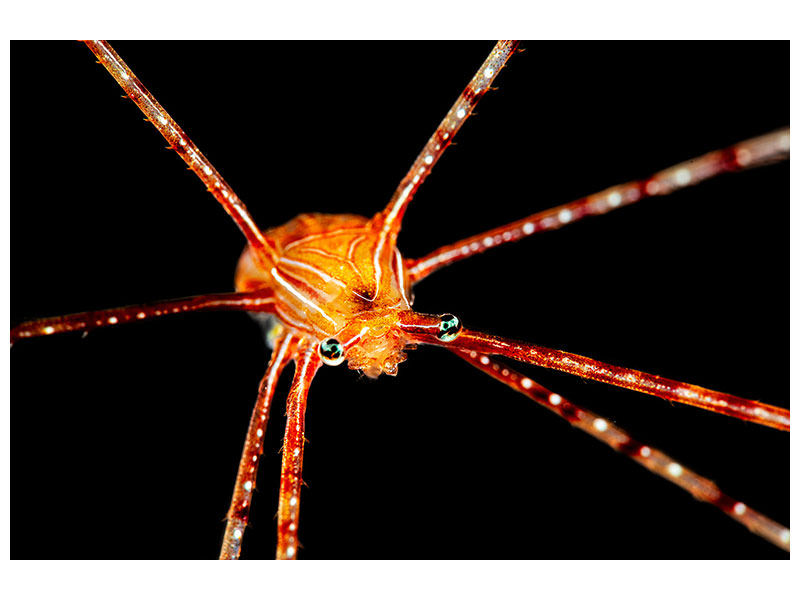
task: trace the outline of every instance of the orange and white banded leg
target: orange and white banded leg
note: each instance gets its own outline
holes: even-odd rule
[[[264,237],[244,204],[205,156],[135,75],[129,67],[106,41],[94,40],[85,42],[97,58],[117,82],[129,98],[139,107],[146,117],[169,143],[169,148],[176,151],[188,166],[201,180],[241,230],[258,260],[266,256],[271,258],[273,262],[277,257],[274,242]]]
[[[248,521],[260,458],[263,453],[263,444],[272,400],[277,383],[286,364],[292,359],[296,352],[297,338],[289,333],[276,339],[267,370],[259,385],[259,392],[250,421],[236,479],[232,500],[226,517],[227,521],[220,556],[220,560],[234,560],[239,558],[244,534]]]
[[[405,260],[412,284],[420,281],[438,269],[506,243],[516,241],[534,234],[557,229],[591,216],[601,215],[616,209],[633,204],[647,197],[667,195],[682,188],[697,184],[718,175],[770,164],[788,158],[790,130],[787,128],[744,141],[724,149],[708,153],[658,172],[647,178],[612,187],[585,197],[529,216],[442,247],[421,258]]]
[[[738,397],[636,370],[616,366],[579,355],[506,338],[463,329],[457,319],[451,315],[438,316],[428,315],[408,311],[401,314],[401,328],[410,335],[410,341],[449,347],[492,355],[500,355],[514,360],[560,371],[639,392],[781,430],[790,431],[790,414],[788,409]],[[443,323],[447,326],[446,335],[442,337]]]
[[[419,187],[430,173],[466,120],[471,116],[476,105],[486,92],[491,89],[491,85],[499,73],[518,47],[518,42],[511,40],[501,40],[496,45],[435,130],[396,189],[386,208],[373,218],[373,226],[380,229],[375,251],[374,260],[379,286],[381,273],[380,265],[386,263],[394,250],[404,214]]]
[[[94,329],[181,313],[220,310],[231,311],[236,310],[254,312],[273,312],[274,299],[271,290],[258,291],[211,294],[139,305],[115,308],[40,319],[24,322],[12,328],[10,333],[11,345],[22,339],[78,331],[87,332]]]
[[[790,530],[759,512],[723,493],[714,482],[701,476],[662,452],[637,441],[622,429],[598,415],[575,404],[545,388],[524,375],[474,350],[454,350],[455,354],[479,369],[519,392],[524,394],[577,427],[618,451],[628,456],[647,469],[689,492],[698,500],[712,504],[756,534],[782,549],[790,551]]]
[[[309,387],[320,365],[321,361],[315,345],[307,344],[301,355],[295,358],[296,367],[294,377],[287,401],[287,419],[284,439],[278,514],[278,532],[277,559],[295,559],[297,554],[300,499],[302,483],[302,469],[304,445],[305,415]]]

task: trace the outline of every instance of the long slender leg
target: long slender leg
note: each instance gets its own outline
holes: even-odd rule
[[[274,243],[263,236],[243,203],[214,167],[185,133],[150,93],[110,45],[102,40],[85,41],[98,60],[109,72],[123,89],[126,94],[142,111],[146,117],[170,144],[170,148],[176,151],[188,166],[203,182],[210,193],[217,199],[245,236],[257,259],[262,260],[265,255],[275,260],[276,255]]]
[[[755,423],[782,430],[790,431],[790,410],[718,392],[697,386],[627,368],[618,367],[579,355],[465,329],[452,341],[443,341],[437,336],[441,318],[410,312],[401,313],[401,328],[411,335],[413,341],[483,353],[500,355],[516,360],[637,391]]]
[[[251,505],[260,458],[263,453],[263,437],[266,429],[272,398],[279,378],[286,364],[294,357],[296,340],[290,333],[276,340],[275,347],[266,372],[259,386],[259,391],[250,422],[239,466],[232,499],[226,518],[227,522],[220,555],[220,560],[233,560],[238,559]]]
[[[403,216],[416,191],[431,171],[483,95],[489,90],[493,81],[518,46],[516,41],[504,40],[497,43],[490,54],[448,112],[415,160],[407,174],[399,184],[386,208],[375,216],[374,225],[381,228],[375,254],[376,266],[393,252],[400,229]]]
[[[406,264],[412,284],[420,281],[438,269],[505,243],[516,241],[536,233],[557,229],[590,216],[600,215],[621,207],[633,204],[647,197],[665,195],[682,188],[697,184],[718,175],[772,163],[787,158],[789,151],[789,127],[765,135],[747,140],[724,149],[708,153],[656,173],[648,178],[616,186],[571,202],[529,216],[442,247],[421,258],[408,260]]]
[[[278,516],[278,541],[276,557],[280,559],[295,559],[297,555],[300,494],[302,483],[302,468],[304,444],[305,417],[308,389],[320,365],[320,359],[315,347],[309,344],[296,362],[296,370],[287,401],[287,420],[284,438]]]
[[[257,312],[272,312],[274,301],[270,290],[254,292],[241,292],[212,294],[158,302],[150,304],[130,306],[40,319],[24,322],[11,329],[11,344],[21,339],[73,331],[87,331],[98,328],[179,313],[219,310],[235,310]]]
[[[486,373],[517,391],[526,395],[535,401],[616,450],[625,454],[652,472],[688,491],[698,500],[712,504],[756,534],[786,551],[790,550],[790,534],[789,529],[725,494],[711,481],[699,475],[660,451],[636,441],[628,433],[602,417],[575,404],[545,388],[532,380],[483,354],[475,351],[454,350],[455,354]]]

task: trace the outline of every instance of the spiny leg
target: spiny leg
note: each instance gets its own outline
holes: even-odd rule
[[[408,311],[401,313],[401,328],[411,336],[411,341],[483,353],[500,355],[515,360],[568,373],[593,380],[644,393],[781,430],[790,431],[790,415],[788,409],[738,397],[636,370],[615,366],[580,355],[539,346],[529,343],[464,329],[460,329],[456,337],[441,339],[442,318]]]
[[[453,350],[455,354],[474,366],[517,391],[526,395],[535,401],[616,450],[628,456],[652,472],[688,491],[698,500],[712,504],[756,534],[786,551],[790,551],[790,534],[789,529],[725,494],[711,481],[692,471],[658,450],[636,441],[628,433],[602,417],[577,405],[554,393],[525,376],[477,351]]]
[[[254,292],[241,292],[213,294],[157,302],[149,304],[129,306],[40,319],[24,322],[11,329],[11,345],[23,338],[37,337],[73,331],[85,331],[125,323],[150,319],[171,314],[203,311],[224,310],[235,310],[255,312],[273,312],[274,301],[271,290]]]
[[[420,281],[438,269],[505,243],[516,241],[536,233],[557,229],[591,216],[604,214],[618,208],[633,204],[644,198],[669,194],[682,188],[697,184],[718,175],[769,164],[787,158],[789,153],[789,127],[771,133],[744,141],[724,149],[708,153],[656,173],[648,178],[618,185],[574,201],[529,216],[442,247],[421,258],[407,260],[406,265],[412,284]]]
[[[170,148],[176,151],[188,166],[203,182],[208,190],[220,203],[241,230],[253,250],[257,260],[262,261],[265,255],[275,260],[276,256],[275,243],[264,237],[243,203],[214,167],[185,133],[150,93],[110,45],[102,40],[85,41],[97,58],[99,63],[103,65],[122,88],[128,97],[135,102],[147,118],[170,144]]]
[[[295,559],[297,555],[300,495],[302,483],[302,467],[304,444],[305,418],[308,390],[320,364],[320,358],[314,346],[308,344],[301,356],[295,359],[296,368],[291,388],[287,400],[287,420],[284,438],[278,514],[278,541],[276,559]]]
[[[463,124],[471,114],[478,102],[488,90],[497,75],[517,48],[518,41],[501,40],[496,45],[448,112],[415,160],[406,176],[402,179],[385,209],[374,217],[373,223],[380,231],[375,253],[376,272],[380,278],[379,264],[386,262],[394,250],[404,214],[419,187],[430,173]]]
[[[259,393],[252,414],[239,466],[232,499],[226,518],[227,522],[220,555],[220,560],[234,560],[239,558],[243,538],[248,519],[260,458],[263,453],[263,438],[266,428],[272,399],[276,385],[285,366],[295,354],[297,339],[290,334],[275,340],[275,348],[270,359],[267,370],[259,385]]]

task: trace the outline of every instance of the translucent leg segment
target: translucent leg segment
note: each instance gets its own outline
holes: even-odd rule
[[[220,203],[241,230],[253,250],[257,260],[267,256],[274,260],[276,256],[274,243],[264,237],[244,204],[204,155],[139,80],[112,47],[104,40],[86,41],[87,45],[124,91],[127,96],[142,110],[146,117],[170,144],[170,148],[176,151],[188,166],[203,182],[208,190]]]
[[[711,481],[699,475],[660,451],[636,441],[628,433],[602,417],[575,404],[543,387],[532,380],[483,354],[473,350],[454,350],[455,354],[479,369],[550,410],[575,426],[636,461],[647,469],[691,493],[698,500],[712,504],[759,536],[788,552],[790,548],[790,533],[789,529],[725,494]]]
[[[516,241],[534,234],[559,228],[591,216],[600,215],[637,202],[647,197],[665,195],[725,173],[738,171],[775,162],[787,158],[789,153],[789,128],[747,140],[722,150],[712,152],[661,171],[648,178],[612,187],[597,193],[529,216],[442,247],[421,258],[408,260],[406,264],[412,284],[420,281],[438,269],[500,245]]]
[[[278,515],[278,541],[276,557],[280,559],[295,559],[297,555],[300,495],[302,483],[302,468],[304,444],[305,414],[309,387],[320,365],[320,358],[314,347],[308,347],[296,360],[296,370],[287,401],[287,421],[284,439]]]
[[[579,355],[465,329],[454,340],[444,341],[438,337],[440,318],[409,311],[401,314],[401,328],[410,334],[412,341],[503,356],[515,360],[568,373],[589,379],[656,396],[667,400],[685,404],[785,431],[790,430],[790,414],[788,409],[741,398],[693,385],[631,369],[619,367]]]
[[[240,462],[232,499],[226,518],[227,522],[220,555],[220,560],[234,560],[239,558],[241,546],[249,515],[260,458],[263,453],[263,441],[276,384],[286,364],[295,357],[296,347],[296,338],[289,334],[277,340],[266,372],[259,386],[259,393],[253,410]]]
[[[88,331],[93,329],[181,313],[220,310],[236,310],[256,312],[272,312],[274,301],[271,291],[267,291],[212,294],[158,302],[150,304],[130,306],[27,321],[12,328],[10,337],[12,345],[21,339],[74,331]]]
[[[374,224],[381,229],[376,251],[376,261],[386,260],[393,252],[404,214],[419,187],[430,173],[463,124],[471,115],[478,102],[490,88],[495,78],[517,48],[519,42],[508,40],[502,40],[497,43],[490,54],[448,112],[415,160],[407,174],[400,182],[386,208],[375,216]]]

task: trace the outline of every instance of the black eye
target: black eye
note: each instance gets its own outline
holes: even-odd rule
[[[335,366],[341,364],[344,359],[344,349],[341,343],[337,340],[333,338],[328,338],[320,343],[319,349],[319,353],[324,364],[331,366]]]
[[[459,319],[455,316],[451,314],[445,314],[440,317],[439,330],[437,334],[437,338],[445,342],[449,342],[455,340],[461,332],[462,327]]]

